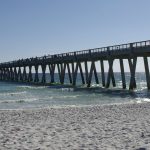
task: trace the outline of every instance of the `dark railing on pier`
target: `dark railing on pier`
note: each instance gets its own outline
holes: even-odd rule
[[[107,47],[97,48],[79,51],[65,53],[45,56],[32,58],[22,59],[17,60],[8,62],[0,63],[0,81],[29,82],[46,84],[46,76],[45,74],[47,65],[49,67],[51,83],[55,83],[55,71],[57,66],[60,82],[63,85],[66,72],[68,69],[69,80],[71,85],[76,85],[77,73],[79,69],[82,81],[82,84],[86,84],[90,88],[93,72],[94,74],[96,83],[99,84],[99,80],[96,67],[95,62],[100,61],[101,71],[102,86],[107,88],[110,86],[110,82],[112,79],[112,84],[114,87],[116,86],[114,73],[113,70],[113,63],[115,59],[119,59],[120,65],[120,69],[122,80],[122,86],[125,90],[126,86],[126,81],[125,77],[123,60],[126,59],[128,60],[131,75],[129,89],[133,89],[136,88],[136,83],[135,76],[137,57],[143,57],[145,69],[147,85],[147,88],[150,89],[150,78],[148,62],[147,56],[148,58],[150,54],[150,40],[144,41],[132,43],[117,45]],[[107,80],[105,80],[104,65],[104,61],[108,61],[109,67],[108,71]],[[39,81],[39,65],[42,69],[42,79],[43,80]],[[32,70],[33,66],[35,69],[35,74],[33,78]],[[91,62],[91,66],[88,69],[88,62]],[[85,73],[83,73],[83,64],[80,63],[84,63],[84,67]],[[27,67],[29,71],[27,74]]]

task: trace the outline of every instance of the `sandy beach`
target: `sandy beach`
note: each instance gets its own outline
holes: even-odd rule
[[[141,104],[107,105],[100,106],[82,107],[54,108],[36,109],[30,110],[0,110],[0,149],[3,150],[11,149],[16,150],[60,150],[68,150],[89,149],[94,150],[98,149],[103,150],[107,149],[114,150],[127,149],[131,150],[150,149],[150,103],[145,103]]]

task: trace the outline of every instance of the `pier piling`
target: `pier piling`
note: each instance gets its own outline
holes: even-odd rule
[[[126,85],[125,74],[124,70],[123,59],[119,59],[120,63],[121,76],[122,82],[122,88],[125,89],[126,89]]]

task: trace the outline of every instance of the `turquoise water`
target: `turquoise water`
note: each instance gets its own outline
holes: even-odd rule
[[[79,87],[75,88],[64,88],[60,86],[56,88],[56,87],[35,86],[31,86],[23,84],[18,84],[12,83],[14,84],[4,82],[0,82],[0,109],[17,109],[46,107],[50,106],[51,107],[74,106],[98,105],[106,104],[121,103],[135,102],[138,103],[148,101],[150,101],[150,94],[147,90],[147,88],[145,78],[145,74],[143,73],[136,73],[137,88],[134,92],[130,92],[127,90],[122,90],[121,87],[122,85],[121,80],[120,73],[115,73],[115,75],[117,86],[116,88],[112,88],[106,89],[100,88],[101,86],[101,81],[99,85],[96,85],[93,79],[92,84],[92,88],[89,89],[79,85],[81,82],[80,76],[79,75],[77,80],[78,86]],[[129,73],[126,73],[127,86],[127,88],[129,83],[130,75]],[[47,83],[49,80],[49,76],[47,73]],[[58,81],[57,75],[56,73],[56,81]],[[66,77],[65,81],[68,82],[68,80]],[[99,77],[100,79],[100,75],[99,73]]]

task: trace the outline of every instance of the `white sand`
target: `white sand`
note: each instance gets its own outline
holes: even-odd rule
[[[103,150],[108,149],[112,150],[129,149],[150,149],[150,103],[143,104],[137,104],[115,105],[95,106],[91,107],[73,108],[48,108],[44,109],[24,110],[0,110],[0,150],[7,149],[19,150],[27,149],[32,150],[37,150],[41,149],[46,150],[57,149],[55,150],[89,149],[94,150],[98,149]]]

